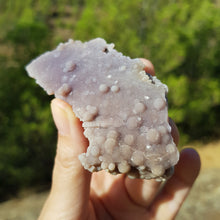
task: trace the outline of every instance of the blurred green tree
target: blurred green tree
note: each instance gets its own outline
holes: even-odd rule
[[[220,10],[217,4],[204,0],[200,1],[196,0],[172,1],[168,0],[164,1],[134,1],[130,2],[120,1],[102,1],[95,0],[87,2],[81,17],[75,28],[75,36],[80,39],[87,40],[91,38],[100,36],[106,39],[110,42],[115,42],[118,50],[133,57],[145,57],[150,59],[154,63],[158,75],[170,88],[170,92],[168,96],[170,108],[170,116],[176,121],[184,135],[182,143],[195,139],[204,140],[207,138],[219,137],[220,133],[219,125],[216,122],[216,118],[219,118],[220,92],[219,64],[220,56]]]
[[[42,53],[45,49],[49,49],[50,41],[50,32],[49,27],[45,21],[38,19],[31,5],[31,1],[16,1],[7,1],[5,12],[0,20],[1,26],[1,31],[0,46],[1,50],[0,57],[0,98],[1,102],[0,113],[0,172],[1,176],[0,187],[0,200],[4,200],[7,195],[12,195],[20,188],[50,181],[50,175],[53,162],[54,148],[52,148],[55,144],[55,130],[52,121],[48,104],[49,98],[41,91],[38,88],[33,81],[28,79],[24,66],[34,57]],[[7,22],[8,15],[12,15],[11,20]]]

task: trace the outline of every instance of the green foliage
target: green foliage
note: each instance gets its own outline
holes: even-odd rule
[[[47,0],[0,0],[0,135],[0,201],[10,194],[14,194],[20,188],[49,181],[53,162],[56,138],[55,129],[53,124],[49,107],[49,98],[26,74],[24,67],[29,61],[45,51],[54,48],[58,42],[65,41],[69,38],[79,39],[83,41],[98,37],[104,37],[109,43],[114,42],[118,50],[131,57],[144,57],[149,59],[154,63],[158,77],[169,86],[168,98],[170,107],[169,114],[176,122],[181,132],[182,144],[188,141],[219,137],[220,133],[219,117],[220,103],[220,79],[218,75],[220,70],[220,17],[219,0],[214,1],[198,0],[166,0],[162,1],[156,0],[140,0],[130,1],[120,0],[116,1],[112,0],[105,1],[101,0],[65,0],[61,1],[55,0],[51,1]]]
[[[186,0],[182,1],[157,1],[153,0],[147,1],[110,1],[88,0],[86,4],[79,20],[74,28],[74,37],[79,39],[86,40],[96,37],[104,37],[109,42],[114,42],[117,49],[132,57],[145,57],[151,60],[155,65],[158,77],[170,87],[170,92],[168,96],[170,108],[170,114],[177,123],[184,134],[183,143],[190,140],[214,137],[218,137],[220,133],[219,127],[214,119],[218,116],[218,111],[220,102],[219,95],[220,88],[219,86],[220,80],[218,76],[219,69],[220,47],[220,11],[216,4],[204,0],[202,1],[195,0],[191,1]]]
[[[43,183],[50,180],[51,171],[53,162],[54,146],[56,141],[55,130],[53,125],[49,107],[49,97],[35,85],[34,81],[29,79],[23,67],[34,57],[42,53],[45,49],[49,49],[49,42],[50,33],[49,28],[46,22],[42,22],[35,18],[33,9],[29,8],[15,8],[11,8],[15,5],[10,5],[10,10],[16,9],[21,17],[14,19],[13,24],[9,22],[0,41],[0,48],[2,49],[0,53],[0,98],[1,102],[0,111],[0,172],[1,176],[0,187],[0,200],[4,200],[7,195],[13,195],[16,191],[22,187],[29,186],[33,184]],[[1,20],[4,28],[4,22],[7,17]]]
[[[220,131],[215,119],[218,117],[218,113],[220,101],[219,97],[220,87],[220,80],[218,76],[219,69],[220,47],[220,11],[215,5],[207,1],[196,1],[190,2],[184,1],[180,4],[168,5],[161,10],[161,17],[158,22],[164,24],[163,34],[160,32],[160,36],[166,35],[169,37],[164,41],[167,45],[167,50],[161,45],[157,45],[161,48],[159,57],[155,60],[155,66],[159,60],[165,64],[156,66],[161,72],[161,78],[169,85],[170,89],[169,97],[171,110],[171,116],[177,121],[180,128],[188,137],[188,140],[197,139],[203,139],[213,137],[219,137]],[[179,88],[173,80],[173,76],[181,79],[182,77],[186,78],[185,85],[181,84]],[[185,93],[186,89],[189,94],[185,97],[181,97],[181,92]],[[169,12],[172,6],[173,15]],[[179,105],[181,99],[183,103]],[[184,13],[184,7],[186,10]],[[174,35],[174,41],[172,37]],[[178,84],[182,82],[181,80]]]

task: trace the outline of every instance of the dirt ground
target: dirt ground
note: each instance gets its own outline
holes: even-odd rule
[[[191,219],[208,220],[206,219],[215,220],[220,220],[220,141],[217,142],[208,144],[208,145],[197,147],[193,147],[198,151],[200,155],[202,164],[202,168],[199,176],[193,187],[192,191],[191,191],[189,196],[186,201],[183,205],[176,219],[179,220],[187,220]]]
[[[177,220],[184,220],[195,219],[204,220],[208,219],[213,220],[219,220],[220,212],[220,141],[203,146],[195,147],[199,153],[201,158],[202,164],[202,169],[200,174],[189,196],[186,201],[183,205],[176,219]],[[31,191],[24,193],[19,198],[13,199],[0,204],[0,220],[33,220],[37,219],[43,204],[49,192],[42,192],[38,193]]]

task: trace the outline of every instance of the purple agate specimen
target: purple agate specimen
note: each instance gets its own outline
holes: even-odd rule
[[[70,40],[66,43],[60,43],[56,49],[50,52],[45,53],[27,65],[26,69],[30,76],[36,79],[37,83],[46,90],[49,95],[55,94],[55,97],[59,98],[69,103],[77,117],[83,122],[84,134],[89,139],[89,145],[87,152],[78,156],[84,168],[92,172],[96,171],[105,170],[113,174],[124,173],[133,178],[154,179],[162,180],[167,178],[172,175],[174,165],[178,162],[179,157],[179,153],[171,135],[171,128],[168,122],[168,112],[166,98],[165,96],[168,91],[167,86],[161,83],[156,77],[152,77],[143,70],[144,66],[142,62],[138,59],[132,59],[121,54],[114,49],[114,44],[108,44],[102,39],[98,38],[84,43],[83,42]]]

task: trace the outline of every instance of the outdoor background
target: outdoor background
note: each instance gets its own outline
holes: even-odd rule
[[[180,131],[180,149],[186,145],[199,146],[205,156],[212,152],[218,152],[219,158],[220,119],[220,0],[109,0],[0,0],[0,201],[2,202],[19,195],[24,190],[36,188],[40,191],[49,186],[56,144],[56,132],[50,112],[50,100],[54,97],[49,97],[25,72],[25,65],[42,53],[55,48],[59,42],[64,42],[70,38],[85,41],[98,37],[105,38],[108,43],[115,42],[116,49],[124,54],[133,58],[143,57],[151,60],[155,67],[156,73],[159,79],[168,85],[169,116],[176,122]],[[218,160],[209,155],[209,161],[215,161],[217,170],[213,178],[217,178],[216,173],[220,172]],[[220,193],[220,178],[213,180]],[[216,143],[208,150],[203,149],[210,143]],[[220,209],[220,205],[216,208]]]

